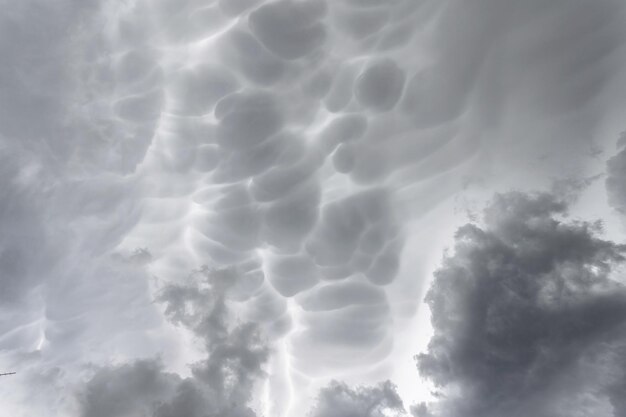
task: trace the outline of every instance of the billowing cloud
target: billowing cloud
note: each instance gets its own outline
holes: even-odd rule
[[[165,314],[175,323],[187,327],[204,342],[207,358],[192,365],[192,376],[184,379],[175,374],[167,373],[157,360],[141,360],[131,364],[103,368],[97,371],[79,396],[81,405],[81,416],[121,417],[142,415],[160,417],[219,415],[237,417],[257,415],[250,407],[255,382],[264,375],[263,367],[269,352],[256,327],[249,323],[234,325],[227,304],[232,296],[232,290],[240,279],[232,270],[204,270],[193,273],[188,284],[166,286],[158,299],[165,304]]]
[[[406,415],[402,401],[398,395],[394,385],[388,381],[379,384],[374,386],[351,388],[344,383],[333,381],[330,385],[322,389],[319,394],[316,405],[311,412],[311,417],[370,417],[399,416]]]
[[[159,407],[163,401],[173,396],[175,387],[179,382],[177,377],[171,374],[164,373],[159,363],[155,361],[144,360],[128,365],[124,365],[117,368],[106,368],[99,371],[87,384],[80,400],[83,408],[81,415],[97,417],[146,416],[153,415],[153,411]]]
[[[419,371],[439,387],[441,400],[435,403],[436,416],[491,416],[514,415],[556,416],[589,415],[620,415],[624,414],[623,404],[615,394],[623,385],[626,374],[624,359],[626,352],[626,289],[623,278],[613,271],[624,262],[626,246],[600,239],[600,225],[565,219],[567,206],[548,194],[509,193],[496,196],[485,212],[484,225],[467,224],[457,231],[454,253],[446,257],[427,296],[427,302],[431,310],[434,334],[425,353],[418,356]]]

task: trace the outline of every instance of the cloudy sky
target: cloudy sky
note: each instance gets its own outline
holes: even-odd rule
[[[17,372],[0,378],[0,417],[624,417],[626,381],[626,1],[617,0],[0,0],[0,372]]]

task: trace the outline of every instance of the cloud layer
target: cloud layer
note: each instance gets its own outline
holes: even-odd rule
[[[606,170],[607,203],[619,213],[624,212],[623,146],[607,161],[603,150],[624,127],[626,72],[626,6],[622,0],[388,0],[117,0],[0,1],[0,218],[0,369],[19,370],[11,384],[0,384],[0,402],[10,415],[174,415],[212,412],[241,416],[263,413],[276,417],[318,413],[402,413],[399,396],[409,408],[427,386],[405,368],[425,339],[423,293],[452,227],[465,220],[465,213],[500,190],[548,189],[556,178],[579,183]],[[572,342],[571,360],[539,375],[583,372],[583,362],[609,357],[617,341],[606,339],[597,356],[582,352],[598,340],[580,341],[587,328],[568,328],[583,321],[598,331],[619,333],[621,287],[606,277],[621,257],[621,246],[597,238],[594,226],[561,220],[563,205],[553,198],[508,194],[495,202],[483,228],[464,227],[458,251],[440,270],[430,301],[435,319],[434,350],[422,362],[423,371],[439,384],[458,384],[469,414],[487,406],[465,390],[475,380],[477,390],[521,390],[520,400],[547,414],[549,399],[527,392],[519,378],[500,384],[502,370],[490,362],[479,370],[448,370],[435,346],[459,364],[477,348],[456,333],[482,326],[480,317],[447,329],[446,299],[462,299],[493,307],[488,327],[509,342],[494,338],[494,355],[505,355],[519,368],[549,361],[542,352],[505,351],[506,343],[523,340],[548,355]],[[491,249],[499,255],[488,268],[512,268],[517,275],[506,280],[508,290],[493,282],[475,293],[458,283],[438,290],[455,259],[467,268],[479,267]],[[618,407],[619,376],[596,371],[594,402]],[[516,325],[532,316],[547,323],[533,331]],[[444,401],[440,412],[452,413],[457,400]],[[543,290],[528,285],[530,275],[544,281]],[[595,204],[606,207],[604,189]]]

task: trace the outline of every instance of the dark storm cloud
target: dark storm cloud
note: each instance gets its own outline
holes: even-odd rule
[[[140,415],[151,415],[152,408],[158,405],[168,398],[172,397],[176,386],[179,382],[179,378],[174,375],[165,373],[157,361],[144,360],[114,368],[106,368],[99,371],[87,384],[80,400],[83,408],[82,415],[92,417],[106,417]]]
[[[134,363],[115,367],[106,367],[98,370],[79,395],[82,416],[115,417],[144,415],[158,417],[202,417],[208,415],[218,415],[226,417],[252,417],[257,414],[249,407],[256,381],[264,375],[263,366],[268,357],[269,352],[255,325],[247,323],[233,325],[229,304],[238,297],[241,281],[247,279],[230,269],[212,270],[205,269],[192,273],[188,284],[170,285],[161,290],[159,301],[165,304],[165,314],[173,323],[184,326],[189,329],[205,343],[207,357],[203,360],[193,364],[191,377],[183,379],[174,374],[167,373],[157,360],[141,360]]]
[[[330,385],[320,390],[316,404],[311,411],[310,417],[384,417],[405,416],[405,411],[402,401],[396,392],[396,388],[391,382],[387,381],[374,386],[352,388],[341,382],[333,381]]]
[[[485,212],[484,227],[468,224],[458,230],[453,254],[445,258],[426,299],[431,309],[434,332],[426,353],[418,356],[419,371],[441,389],[442,400],[434,404],[435,416],[532,416],[613,415],[624,415],[623,403],[615,393],[624,385],[626,342],[626,288],[621,277],[613,280],[612,270],[624,261],[626,246],[600,239],[598,224],[563,220],[567,207],[549,194],[524,194],[515,192],[496,196]]]

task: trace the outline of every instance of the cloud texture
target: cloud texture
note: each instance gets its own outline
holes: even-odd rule
[[[255,381],[264,375],[262,367],[266,361],[269,353],[256,327],[249,323],[229,327],[227,305],[231,291],[239,278],[231,270],[203,271],[192,274],[190,283],[186,285],[172,285],[164,288],[158,299],[165,304],[165,314],[175,323],[189,328],[205,342],[206,358],[192,365],[192,377],[182,379],[177,375],[165,372],[161,364],[155,360],[140,360],[131,364],[100,369],[90,380],[81,395],[81,416],[103,416],[114,417],[146,415],[160,417],[217,415],[239,417],[257,415],[250,407]]]
[[[442,399],[436,406],[438,416],[491,416],[514,415],[558,416],[585,415],[624,415],[623,402],[615,394],[624,383],[626,344],[626,289],[622,274],[614,275],[614,270],[623,264],[626,247],[598,238],[599,225],[562,219],[566,206],[548,194],[530,195],[512,193],[497,196],[485,213],[484,227],[467,224],[457,231],[454,254],[445,259],[427,296],[427,303],[431,309],[434,334],[426,353],[418,356],[419,370],[441,388]]]
[[[622,247],[598,237],[593,225],[562,220],[563,204],[549,195],[502,194],[491,207],[484,225],[461,228],[457,253],[438,266],[440,253],[451,240],[450,231],[497,191],[549,189],[555,179],[577,184],[606,172],[606,189],[596,186],[593,207],[624,212],[623,146],[612,156],[603,154],[623,127],[626,88],[626,6],[622,0],[127,0],[0,1],[0,303],[0,369],[19,370],[15,378],[0,380],[0,403],[11,416],[266,415],[273,417],[304,415],[389,415],[427,400],[427,387],[410,363],[428,336],[422,295],[436,266],[440,267],[429,301],[433,313],[434,340],[419,366],[436,383],[459,388],[433,412],[497,413],[491,406],[545,413],[556,403],[532,389],[521,374],[530,366],[559,399],[570,375],[597,375],[569,390],[594,394],[590,410],[599,415],[619,406],[619,380],[618,367],[622,290],[613,267],[621,263]],[[468,388],[501,393],[501,399],[478,399]],[[457,320],[450,300],[469,317]],[[466,271],[477,288],[463,286]],[[474,341],[472,330],[493,339]],[[569,354],[550,357],[569,344]],[[531,329],[521,324],[537,320],[542,324]],[[416,405],[413,412],[428,415],[428,409]],[[505,379],[503,365],[517,376]]]

